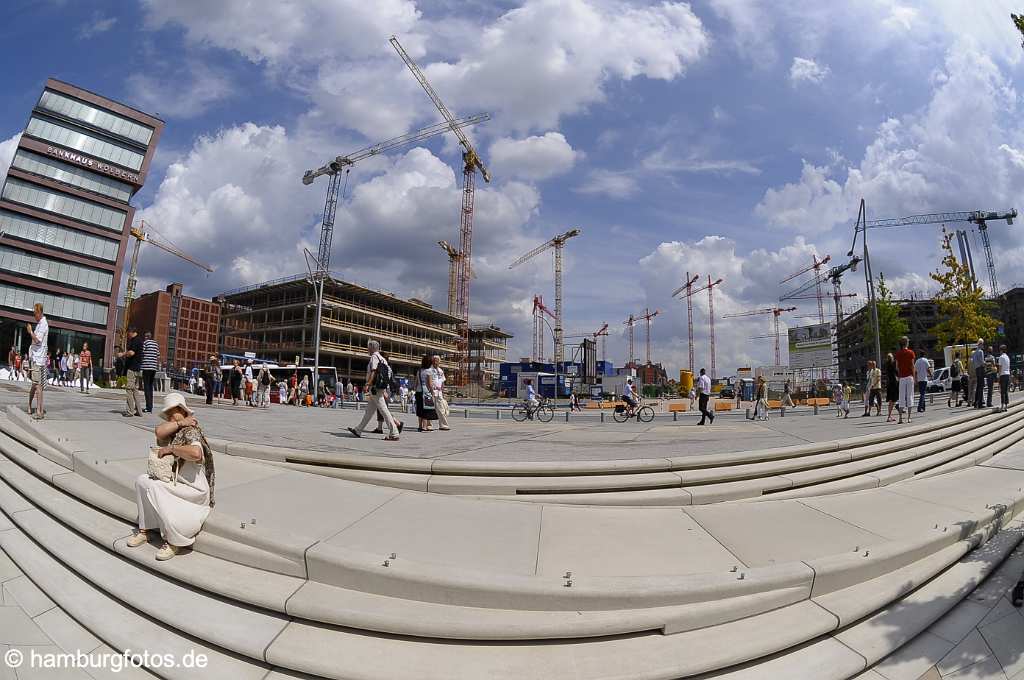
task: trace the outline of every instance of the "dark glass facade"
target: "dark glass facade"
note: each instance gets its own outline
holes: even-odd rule
[[[97,366],[110,366],[116,325],[116,300],[134,213],[129,200],[143,185],[164,125],[159,119],[75,86],[51,78],[34,106],[0,193],[0,343],[5,352],[12,346],[24,354],[30,341],[23,324],[32,320],[33,303],[41,302],[50,323],[50,350],[80,349],[82,341],[88,341]]]

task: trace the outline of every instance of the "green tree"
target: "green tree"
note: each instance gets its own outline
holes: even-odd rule
[[[880,271],[877,283],[876,292],[876,301],[878,313],[880,346],[883,353],[895,350],[898,346],[899,338],[908,333],[909,327],[906,321],[899,316],[899,306],[892,300],[892,291],[888,288],[883,275]],[[865,341],[869,347],[873,347],[874,343],[873,325],[870,323],[865,326]]]
[[[943,319],[932,330],[940,347],[963,343],[971,343],[980,338],[991,340],[995,334],[1000,322],[989,314],[995,307],[994,303],[984,299],[982,290],[976,284],[967,265],[959,261],[954,254],[951,242],[953,235],[943,229],[942,245],[943,253],[940,267],[929,276],[940,285],[940,289],[935,298],[938,305],[939,316]]]

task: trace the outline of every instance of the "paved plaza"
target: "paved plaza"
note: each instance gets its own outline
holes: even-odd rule
[[[404,433],[398,446],[373,435],[355,440],[344,431],[362,415],[356,411],[273,406],[267,410],[190,402],[217,452],[217,504],[192,549],[167,562],[153,561],[156,546],[126,547],[135,517],[134,479],[144,468],[156,415],[124,419],[119,392],[48,389],[46,421],[34,424],[23,415],[26,395],[20,384],[0,388],[0,576],[0,644],[23,651],[125,650],[204,655],[210,666],[200,673],[149,666],[142,676],[260,678],[306,677],[407,679],[498,678],[764,678],[897,680],[1024,677],[1024,618],[1007,597],[1023,569],[1024,405],[1003,413],[947,408],[941,398],[909,426],[804,409],[760,423],[727,413],[705,428],[688,414],[647,424],[603,422],[592,417],[518,424],[477,408],[454,419],[452,432]],[[10,677],[116,677],[96,669],[25,669]]]

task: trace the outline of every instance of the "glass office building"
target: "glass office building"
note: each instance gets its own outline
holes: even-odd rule
[[[0,192],[0,362],[5,361],[11,345],[24,354],[30,342],[24,324],[31,321],[34,302],[42,302],[50,323],[50,351],[78,349],[88,340],[97,366],[110,366],[116,327],[116,300],[134,215],[130,199],[144,184],[164,123],[159,119],[73,85],[50,79],[33,109]]]

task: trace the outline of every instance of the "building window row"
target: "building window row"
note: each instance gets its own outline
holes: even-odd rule
[[[42,188],[9,176],[3,190],[3,198],[43,210],[118,232],[123,230],[126,218],[126,212],[113,209],[66,194]]]
[[[108,309],[107,305],[68,296],[51,294],[4,283],[0,283],[0,306],[26,312],[32,311],[35,302],[43,303],[45,315],[90,324],[105,326]]]
[[[145,146],[149,145],[154,129],[72,98],[66,95],[49,90],[42,93],[38,106],[44,109],[124,137]]]
[[[24,171],[48,177],[82,189],[94,192],[127,203],[132,194],[132,186],[119,181],[64,162],[20,148],[13,159],[12,166]]]
[[[136,171],[140,170],[144,159],[144,155],[116,144],[102,140],[92,136],[41,118],[34,115],[30,120],[25,133],[37,138],[91,155]]]
[[[5,232],[7,236],[17,238],[88,257],[93,257],[111,262],[116,262],[119,246],[119,242],[84,233],[76,230],[5,210],[0,210],[0,231]]]
[[[111,291],[113,277],[110,272],[61,261],[20,250],[0,246],[0,270],[14,272],[71,286],[107,293]]]

